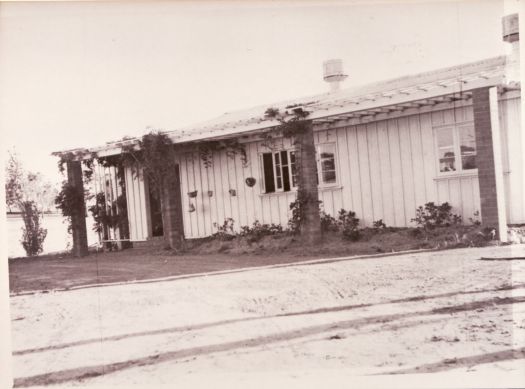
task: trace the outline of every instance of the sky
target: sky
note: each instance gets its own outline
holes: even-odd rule
[[[322,79],[322,61],[333,58],[342,58],[348,77],[343,88],[505,54],[505,45],[501,39],[501,18],[504,12],[503,2],[498,0],[454,2],[320,2],[306,1],[284,2],[112,2],[0,3],[0,137],[3,150],[15,148],[26,168],[43,174],[53,182],[62,181],[57,169],[57,158],[50,156],[51,152],[69,148],[94,146],[126,136],[139,136],[152,129],[172,130],[211,119],[225,112],[328,91],[328,86]]]

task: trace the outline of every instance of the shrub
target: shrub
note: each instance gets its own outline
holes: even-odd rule
[[[272,223],[273,224],[261,224],[257,219],[251,227],[247,226],[242,226],[239,236],[247,237],[251,241],[258,241],[265,236],[278,234],[283,232],[283,229],[281,225]]]
[[[355,212],[351,211],[346,211],[342,208],[339,212],[338,218],[339,224],[342,230],[343,239],[347,239],[353,241],[357,241],[360,237],[360,233],[358,229],[359,219],[355,217]]]
[[[480,226],[481,225],[481,221],[479,219],[479,211],[475,211],[473,215],[476,218],[469,218],[470,223],[476,226]]]
[[[452,213],[452,206],[447,202],[437,205],[432,202],[428,202],[424,206],[419,206],[416,210],[416,217],[410,220],[415,222],[417,226],[429,230],[439,227],[449,226],[459,224],[462,222],[461,216]]]
[[[303,201],[298,198],[296,200],[290,203],[289,207],[292,212],[292,216],[288,223],[288,228],[292,233],[297,234],[300,232],[300,228],[301,224],[303,208],[304,208]]]
[[[321,230],[324,232],[336,232],[339,230],[339,226],[337,220],[333,217],[330,215],[323,212],[320,213]]]
[[[43,249],[43,242],[47,235],[47,230],[40,227],[40,217],[38,210],[34,201],[25,201],[21,203],[21,209],[22,217],[24,222],[23,235],[21,243],[28,256],[34,256],[40,254]]]
[[[218,223],[213,223],[214,227],[218,228],[216,233],[212,235],[214,238],[218,238],[220,240],[230,240],[234,238],[235,237],[234,228],[234,220],[231,218],[226,218],[223,223],[222,225],[218,225]]]
[[[380,219],[373,222],[373,228],[375,231],[376,232],[380,232],[386,230],[387,228],[386,224],[384,223],[382,219]]]

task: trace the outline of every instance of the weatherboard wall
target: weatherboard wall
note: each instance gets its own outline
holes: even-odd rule
[[[472,107],[458,108],[373,122],[366,124],[316,131],[315,136],[316,143],[335,143],[337,148],[337,184],[329,187],[319,187],[319,194],[323,210],[334,217],[340,209],[353,210],[362,221],[362,225],[371,225],[375,220],[382,219],[388,226],[411,226],[417,207],[431,201],[438,203],[447,201],[453,205],[455,212],[461,215],[468,221],[479,209],[479,190],[476,172],[439,178],[434,139],[434,128],[445,125],[472,122]],[[244,167],[238,154],[233,159],[222,152],[214,152],[212,166],[205,168],[197,152],[189,152],[179,155],[178,159],[181,169],[181,189],[183,197],[184,232],[187,239],[207,236],[217,231],[216,223],[221,225],[226,218],[233,218],[236,231],[243,225],[251,225],[257,220],[262,223],[274,223],[286,226],[291,214],[289,205],[295,198],[295,191],[263,194],[260,153],[271,151],[260,142],[250,142],[245,144],[249,163]],[[286,138],[277,140],[282,148],[293,148],[291,140]],[[246,186],[245,179],[253,176],[257,183],[252,187]],[[197,190],[196,198],[189,198],[188,193]]]
[[[502,146],[503,172],[506,197],[506,204],[507,222],[510,224],[521,224],[525,223],[525,185],[524,181],[525,173],[525,161],[524,156],[525,150],[522,149],[524,133],[521,124],[521,99],[517,96],[501,99],[499,103],[501,139]]]
[[[149,209],[149,198],[147,182],[144,178],[143,170],[133,167],[125,167],[126,198],[128,209],[128,215],[130,238],[131,241],[142,241],[147,239],[152,236],[151,223]]]
[[[453,211],[463,217],[464,221],[479,220],[480,202],[478,175],[476,170],[442,176],[439,172],[435,136],[436,130],[442,127],[474,123],[472,106],[465,106],[319,131],[315,131],[315,143],[336,143],[337,185],[318,188],[323,211],[335,217],[341,208],[355,211],[363,226],[368,226],[380,218],[389,226],[412,226],[417,207],[431,201],[438,203],[449,202],[453,207]],[[237,232],[243,225],[251,225],[257,220],[262,223],[274,223],[286,226],[291,215],[289,206],[296,196],[296,191],[264,194],[260,153],[271,151],[260,141],[245,142],[248,163],[244,166],[239,155],[231,157],[224,152],[213,151],[212,165],[206,168],[197,152],[179,153],[176,158],[180,168],[184,233],[186,238],[206,237],[217,231],[217,225],[222,225],[225,219],[232,218]],[[501,99],[500,105],[507,206],[509,223],[524,223],[523,186],[523,164],[519,141],[513,142],[520,137],[519,114],[520,98]],[[141,174],[134,174],[127,168],[126,179],[131,235],[133,240],[142,240],[151,235],[147,209],[147,184]],[[274,148],[293,149],[291,140],[285,138],[275,140]],[[256,178],[256,184],[251,188],[244,181],[249,177]],[[197,197],[189,197],[188,193],[197,190]]]

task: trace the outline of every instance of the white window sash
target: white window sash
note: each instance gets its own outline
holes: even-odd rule
[[[463,169],[461,149],[461,144],[460,131],[464,128],[473,127],[473,123],[464,123],[460,124],[438,127],[434,129],[434,139],[435,149],[437,153],[436,158],[437,156],[437,172],[439,176],[448,176],[460,174],[468,174],[477,172],[477,168],[473,169]],[[454,154],[454,158],[456,170],[454,171],[448,171],[442,172],[440,169],[440,150],[449,148],[452,147]],[[438,141],[438,132],[441,131],[449,130],[452,129],[453,145],[451,146],[444,146],[440,147]],[[476,148],[476,157],[479,151]]]
[[[322,143],[316,145],[316,156],[318,176],[319,187],[330,187],[338,184],[339,180],[339,176],[337,158],[338,153],[337,152],[337,145],[334,141],[329,143]],[[323,179],[322,161],[321,154],[321,146],[325,145],[329,145],[333,146],[334,160],[334,164],[335,182],[325,183]],[[329,158],[324,158],[327,159]]]

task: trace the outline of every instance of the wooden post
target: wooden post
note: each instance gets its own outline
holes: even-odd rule
[[[79,257],[88,255],[87,229],[86,226],[86,208],[83,194],[84,192],[82,170],[80,161],[67,161],[67,169],[68,183],[77,189],[82,193],[83,202],[82,203],[82,207],[74,212],[71,218],[73,241],[73,248],[72,252],[74,256]]]

